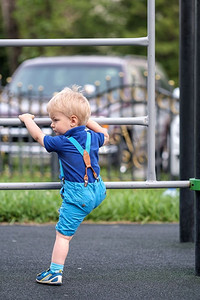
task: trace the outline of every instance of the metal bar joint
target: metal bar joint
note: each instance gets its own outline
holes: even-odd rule
[[[190,184],[190,189],[194,191],[200,191],[200,179],[191,178],[190,180],[189,178]]]

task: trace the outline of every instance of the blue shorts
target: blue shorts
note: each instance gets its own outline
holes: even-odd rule
[[[93,183],[88,183],[87,187],[84,186],[84,183],[73,182],[65,181],[60,191],[61,197],[62,195],[63,201],[59,213],[60,213],[59,220],[56,226],[56,230],[62,234],[66,236],[73,236],[79,226],[86,216],[104,200],[106,196],[106,187],[100,176],[98,182],[97,180]]]

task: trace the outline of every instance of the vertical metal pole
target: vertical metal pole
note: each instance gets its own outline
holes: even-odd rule
[[[183,180],[194,177],[194,105],[194,0],[180,0],[179,5],[180,3],[180,179]],[[194,242],[194,193],[188,189],[180,189],[180,242]]]
[[[156,179],[155,166],[155,0],[149,0],[148,3],[148,38],[149,42],[148,47],[148,80],[147,84],[148,94],[148,115],[149,119],[148,134],[148,144],[147,142],[148,148],[147,150],[148,154],[148,163],[147,176],[147,180],[151,181],[155,181]]]
[[[195,128],[195,177],[196,179],[200,179],[200,82],[199,84],[200,78],[200,59],[199,55],[200,51],[200,0],[196,0],[195,3],[195,60],[195,112],[194,116],[195,122],[194,126]],[[200,276],[200,191],[196,191],[195,194],[195,250],[195,272],[197,276]]]

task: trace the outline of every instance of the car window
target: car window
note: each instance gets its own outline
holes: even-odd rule
[[[99,90],[103,92],[106,88],[106,76],[110,76],[110,87],[116,87],[120,85],[120,79],[119,74],[122,70],[120,65],[115,66],[111,65],[107,65],[75,64],[70,64],[66,65],[62,64],[53,64],[49,65],[45,64],[45,65],[26,66],[19,69],[19,71],[15,74],[11,83],[10,82],[9,90],[12,94],[25,93],[27,93],[28,88],[32,86],[32,94],[38,94],[38,90],[39,86],[43,86],[43,94],[47,96],[52,96],[54,92],[59,91],[66,86],[71,86],[74,84],[81,86],[88,85],[86,84],[94,85],[96,81],[100,81],[100,85]],[[19,91],[18,83],[22,83]]]

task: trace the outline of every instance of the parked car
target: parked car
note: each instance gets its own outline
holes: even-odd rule
[[[59,91],[66,86],[70,86],[76,84],[85,88],[86,95],[89,96],[93,95],[98,92],[104,92],[108,87],[108,77],[109,79],[109,88],[115,88],[122,85],[131,84],[146,86],[147,61],[145,57],[135,56],[115,57],[117,56],[66,56],[64,57],[42,57],[30,59],[23,62],[17,69],[12,76],[12,80],[5,88],[4,93],[7,93],[13,97],[18,96],[20,92],[21,98],[28,97],[31,92],[31,96],[38,96],[38,92],[44,98],[51,98],[54,93]],[[168,78],[160,66],[156,63],[156,73],[159,77],[159,84],[161,88],[169,89]]]
[[[38,116],[47,116],[46,104],[56,91],[57,93],[66,86],[71,86],[74,84],[84,87],[84,92],[90,102],[93,116],[119,117],[138,116],[142,116],[147,114],[146,98],[147,66],[147,61],[145,57],[135,56],[116,57],[114,56],[67,56],[63,57],[40,57],[27,60],[22,63],[13,74],[10,83],[5,87],[1,96],[0,109],[0,117],[4,117],[17,116],[22,113],[26,112],[30,112]],[[12,151],[12,147],[5,145],[6,135],[10,145],[13,141],[17,147],[16,134],[9,128],[1,128],[0,135],[2,141],[1,146],[1,151]],[[166,139],[166,128],[169,121],[169,114],[164,113],[163,117],[162,109],[159,115],[158,126],[160,135],[159,142],[159,148]],[[157,85],[161,89],[169,92],[171,88],[168,82],[168,78],[159,64],[156,64],[156,71]],[[128,131],[129,135],[136,143],[141,144],[141,132],[145,129],[140,126],[136,126],[133,134],[133,126],[129,126]],[[102,147],[100,153],[104,155],[116,153],[120,149],[114,144]],[[109,126],[114,139],[121,134],[116,126]],[[19,133],[23,140],[27,140],[26,134],[18,129]],[[127,140],[123,137],[124,145],[122,148],[127,148]]]

